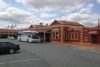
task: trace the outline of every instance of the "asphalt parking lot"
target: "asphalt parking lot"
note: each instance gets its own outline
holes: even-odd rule
[[[0,57],[0,67],[49,67],[49,65],[44,61],[42,61],[44,60],[40,58],[33,53],[30,52],[22,48],[23,46],[22,47],[23,44],[25,42],[19,42],[15,40],[9,40],[3,39],[0,41],[7,41],[19,44],[22,44],[22,45],[20,45],[21,50],[14,54],[1,54]],[[27,45],[31,43],[26,43]]]
[[[100,67],[100,52],[96,52],[94,51],[88,50],[77,48],[70,47],[60,46],[55,45],[46,43],[33,43],[19,42],[16,40],[12,40],[0,39],[0,41],[9,41],[15,43],[20,44],[20,46],[21,50],[17,53],[13,54],[4,54],[0,55],[0,67]]]

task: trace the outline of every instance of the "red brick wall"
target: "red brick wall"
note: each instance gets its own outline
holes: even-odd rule
[[[87,33],[89,33],[89,30],[87,29],[83,29],[83,37],[82,38],[84,43],[90,43],[91,41],[91,35]],[[87,37],[86,38],[86,36],[87,36]]]
[[[68,31],[68,27],[64,27],[63,30],[64,28],[64,32]]]
[[[77,33],[78,35],[78,39],[76,40],[67,40],[69,39],[65,40],[64,38],[64,42],[80,42],[81,41],[80,37],[81,39],[81,31],[80,30],[76,30],[68,31],[68,27],[64,27],[64,32],[67,32],[67,34],[70,33]]]
[[[98,39],[97,40],[99,41],[97,41],[100,45],[100,29],[98,32]]]

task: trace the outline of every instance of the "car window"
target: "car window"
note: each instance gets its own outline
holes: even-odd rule
[[[0,46],[7,46],[7,43],[3,42],[1,44],[0,42]]]
[[[7,42],[2,42],[1,44],[0,42],[0,46],[10,46],[14,44]]]
[[[8,45],[15,45],[13,43],[7,42]]]

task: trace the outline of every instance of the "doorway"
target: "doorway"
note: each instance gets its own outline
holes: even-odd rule
[[[40,38],[43,43],[44,39],[45,39],[45,42],[50,42],[50,36],[51,36],[49,32],[43,33],[45,32],[39,32]],[[45,34],[45,38],[44,37]]]
[[[50,42],[50,35],[51,37],[50,33],[45,33],[45,39],[46,37],[45,41],[47,42]]]
[[[97,42],[97,35],[92,35],[92,43],[96,44]]]

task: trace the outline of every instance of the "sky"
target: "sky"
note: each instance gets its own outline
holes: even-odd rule
[[[87,27],[92,27],[98,25],[98,19],[100,19],[100,0],[0,0],[0,28],[10,28],[12,25],[16,27],[14,28],[28,28],[30,25],[39,24],[42,22],[45,26],[46,23],[50,24],[55,20],[64,20],[68,21],[79,22],[81,24],[85,25]]]

